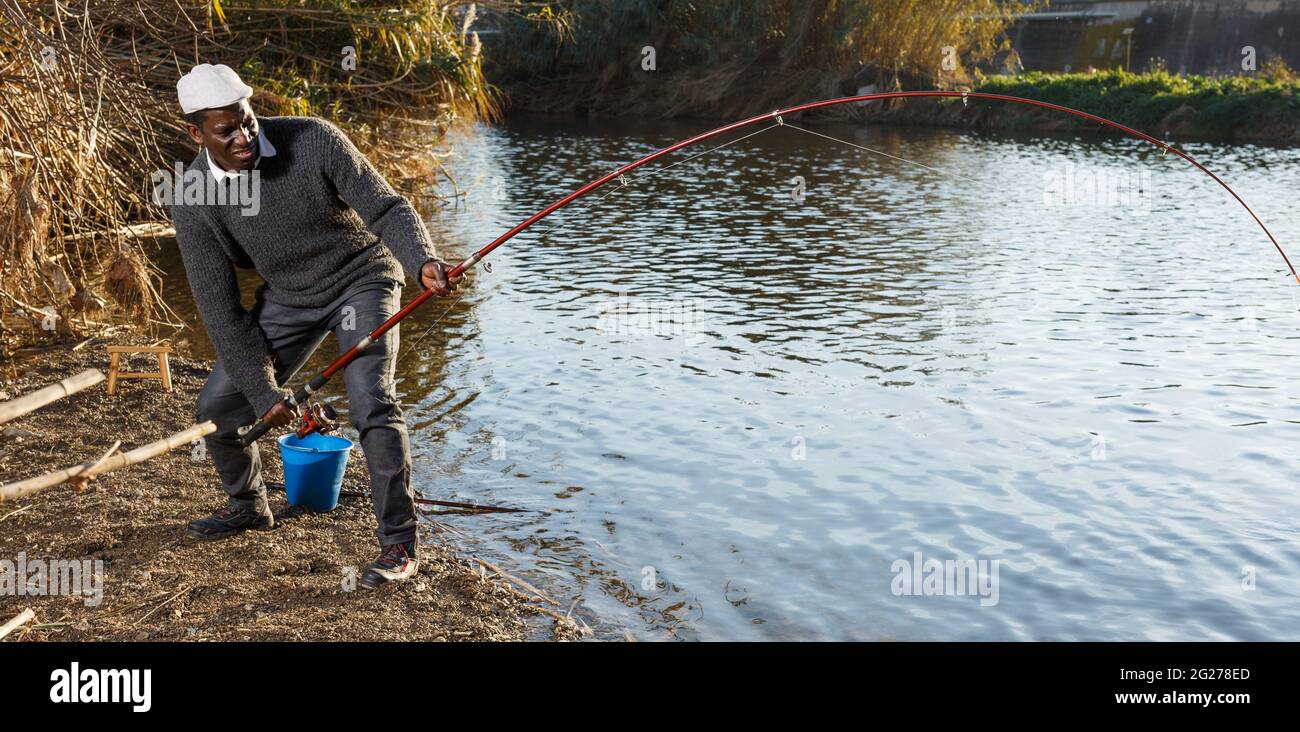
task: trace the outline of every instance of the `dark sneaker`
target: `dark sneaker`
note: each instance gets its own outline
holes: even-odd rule
[[[224,538],[241,532],[247,529],[268,530],[274,526],[274,519],[268,508],[259,513],[254,508],[230,500],[226,505],[208,517],[192,521],[187,528],[187,537],[194,539],[207,540]]]
[[[404,580],[415,574],[418,569],[418,560],[415,555],[415,543],[413,542],[394,544],[384,547],[378,559],[367,568],[360,579],[360,586],[370,589],[375,589],[388,582]]]

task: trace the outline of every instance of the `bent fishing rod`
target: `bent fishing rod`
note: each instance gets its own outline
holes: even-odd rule
[[[759,115],[707,131],[660,149],[586,184],[524,220],[447,272],[448,281],[459,277],[504,243],[542,219],[615,179],[625,186],[627,173],[673,152],[763,121],[784,125],[784,116],[848,103],[919,97],[960,97],[965,105],[971,98],[1021,104],[1073,115],[1109,127],[1173,153],[1190,163],[1221,186],[1249,213],[1282,257],[1292,276],[1300,283],[1300,276],[1273,234],[1249,205],[1221,178],[1187,153],[1154,137],[1124,125],[1096,115],[1053,103],[1006,95],[963,91],[900,91],[843,97],[807,103]],[[426,289],[283,402],[291,410],[301,403],[305,403],[333,377],[399,322],[433,296],[433,290]],[[243,434],[240,442],[247,447],[271,428],[271,423],[260,420]]]

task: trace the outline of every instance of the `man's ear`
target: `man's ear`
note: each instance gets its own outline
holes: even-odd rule
[[[186,122],[184,126],[187,133],[195,143],[201,147],[203,146],[202,132],[199,128],[190,122]]]

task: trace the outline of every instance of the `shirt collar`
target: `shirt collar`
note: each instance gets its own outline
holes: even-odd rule
[[[264,158],[275,156],[277,151],[268,139],[264,130],[261,130],[257,137],[259,157],[255,167],[259,165]],[[207,155],[207,159],[209,170],[218,181],[224,181],[238,176],[240,171],[230,171],[222,169],[212,158],[206,149],[203,154]]]

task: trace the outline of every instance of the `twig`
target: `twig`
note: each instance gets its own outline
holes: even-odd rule
[[[567,624],[582,633],[590,632],[589,627],[586,632],[569,618],[561,615],[557,612],[546,607],[535,605],[529,605],[530,608],[551,617],[561,624]],[[526,594],[507,583],[492,583],[498,587],[530,603],[534,601],[534,597]],[[483,565],[478,565],[481,573]]]
[[[578,629],[576,624],[566,618],[555,611],[548,608],[538,606],[534,606],[534,609],[547,615],[562,623],[570,625],[576,629]]]
[[[414,498],[416,504],[432,505],[457,508],[482,512],[503,512],[507,513],[528,512],[530,509],[513,508],[448,501],[420,498]]]
[[[511,513],[532,511],[528,509],[514,508],[430,499],[419,497],[413,499],[416,504],[450,507],[483,512],[502,512]],[[340,496],[346,497],[370,498],[371,494],[367,492],[341,489]],[[267,481],[265,483],[268,490],[285,491],[284,483]]]
[[[100,614],[100,617],[116,617],[130,613],[147,606],[151,603],[165,597],[166,593],[162,592],[150,597],[150,598],[116,609],[107,611]]]
[[[472,558],[479,566],[480,577],[484,577],[483,572],[484,567],[492,570],[500,577],[508,582],[512,582],[529,591],[532,595],[527,595],[508,584],[493,583],[531,603],[535,599],[539,599],[559,607],[557,603],[526,582],[505,572],[498,567],[484,560],[477,558]],[[565,615],[561,615],[557,612],[542,606],[531,606],[536,610],[549,616],[561,623],[571,626],[585,637],[594,637],[594,632],[586,622],[579,617],[575,619],[572,614],[574,610],[581,600],[580,596],[574,599]]]
[[[2,639],[15,629],[35,618],[35,613],[33,609],[27,608],[11,619],[2,626],[0,626],[0,639]]]
[[[0,516],[0,522],[2,522],[10,517],[27,510],[31,508],[34,504],[31,504],[15,510],[4,515],[5,516]]]
[[[455,535],[467,540],[472,539],[471,535],[458,529],[451,525],[434,519],[431,519],[438,531],[444,531]],[[417,509],[422,515],[428,516],[437,515],[432,513]]]
[[[165,606],[185,592],[186,592],[193,588],[187,584],[165,601],[154,608],[133,623],[130,627],[134,627],[158,610]]]
[[[559,603],[551,599],[539,590],[528,583],[507,573],[502,569],[491,563],[481,559],[475,558],[475,561],[486,567],[507,580],[512,582],[535,595],[546,602],[559,607]]]
[[[138,224],[121,226],[110,230],[103,230],[89,231],[65,235],[61,238],[65,241],[74,242],[90,239],[101,236],[105,237],[113,235],[129,235],[142,238],[158,238],[175,236],[175,229],[170,225],[157,222],[148,222]]]
[[[0,294],[4,295],[18,305],[26,312],[30,314],[38,314],[58,320],[70,320],[59,313],[57,305],[51,305],[43,307],[39,307],[31,305],[20,300],[4,290],[0,290]],[[113,327],[112,323],[103,322],[82,318],[82,322],[87,325],[91,325],[100,326],[106,328]]]
[[[108,459],[112,455],[117,451],[121,444],[121,440],[116,440],[113,444],[101,457],[101,458],[80,474],[72,478],[67,481],[74,491],[78,493],[84,491],[90,480],[93,480],[97,471]]]

